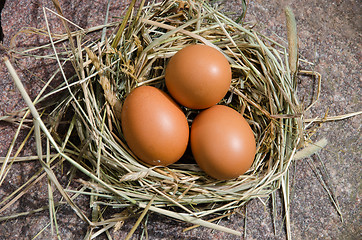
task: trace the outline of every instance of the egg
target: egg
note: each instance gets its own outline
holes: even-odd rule
[[[170,60],[167,65],[165,73],[165,82],[170,95],[183,106],[193,109],[204,109],[212,106],[219,102],[224,97],[228,90],[230,85],[232,76],[230,64],[224,55],[214,48],[206,45],[197,44],[185,47],[176,53]]]
[[[189,136],[189,126],[186,117],[180,108],[171,97],[161,90],[151,86],[141,86],[132,91],[127,97],[124,102],[121,113],[121,126],[124,137],[131,151],[141,160],[146,163],[153,165],[159,165],[166,166],[179,160],[184,153],[188,144]]]
[[[235,110],[229,107],[221,105],[216,105],[203,111],[197,115],[192,124],[191,129],[190,140],[192,153],[197,163],[202,170],[210,176],[216,179],[223,180],[229,180],[238,177],[247,171],[251,166],[254,160],[256,149],[255,137],[251,128],[243,116]]]

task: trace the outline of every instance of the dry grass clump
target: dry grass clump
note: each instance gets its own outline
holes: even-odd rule
[[[48,29],[51,44],[41,47],[54,49],[54,55],[48,56],[57,59],[64,82],[48,94],[38,94],[39,101],[47,104],[44,115],[40,116],[24,90],[22,93],[34,118],[34,127],[38,145],[38,156],[50,181],[61,193],[65,201],[73,207],[77,214],[91,226],[88,235],[94,237],[114,226],[118,228],[122,221],[133,215],[126,211],[103,220],[104,208],[142,209],[143,213],[129,235],[130,237],[148,210],[177,219],[239,235],[240,232],[203,220],[215,213],[227,216],[235,209],[244,205],[249,199],[270,196],[275,200],[275,190],[282,188],[287,222],[289,205],[288,170],[298,147],[303,145],[305,138],[302,116],[303,110],[296,97],[296,77],[297,67],[296,32],[291,11],[287,9],[287,15],[291,25],[288,37],[290,58],[285,47],[248,27],[232,20],[206,2],[201,0],[179,1],[166,0],[160,3],[152,3],[135,8],[134,0],[115,33],[110,35],[101,34],[100,30],[114,26],[119,23],[112,23],[87,30],[70,31],[56,42]],[[217,49],[225,55],[231,64],[233,77],[229,92],[220,104],[228,105],[243,114],[250,124],[256,136],[257,152],[252,168],[237,179],[221,181],[210,178],[192,161],[192,156],[187,154],[184,159],[167,167],[157,166],[148,166],[137,160],[128,147],[123,137],[118,117],[122,107],[122,103],[129,92],[140,85],[151,85],[165,90],[164,73],[168,59],[185,46],[194,43],[206,44]],[[80,180],[84,187],[72,193],[90,195],[91,220],[84,214],[69,195],[70,191],[60,185],[52,169],[59,166],[64,159],[90,178]],[[70,78],[65,77],[62,67],[69,60],[73,64],[76,74]],[[55,203],[49,190],[49,205],[52,221],[56,224]],[[87,34],[99,30],[99,38],[93,41],[82,41]],[[191,123],[195,114],[195,110],[183,109]],[[68,46],[63,52],[59,52],[59,43],[68,41]],[[42,151],[41,141],[46,141],[47,150]],[[53,96],[60,93],[62,97],[55,102]],[[73,24],[63,19],[64,26]],[[3,169],[0,180],[5,177]],[[20,91],[22,84],[17,79]],[[16,80],[16,73],[12,70],[12,74]]]
[[[93,167],[92,172],[108,184],[120,190],[127,196],[137,202],[146,203],[153,198],[153,205],[162,208],[166,206],[178,206],[181,212],[193,216],[202,217],[212,213],[229,210],[240,206],[252,198],[266,196],[279,188],[292,159],[293,154],[301,137],[300,124],[301,111],[295,95],[296,83],[288,67],[286,50],[280,46],[272,47],[266,43],[265,38],[254,31],[236,23],[202,1],[191,1],[182,5],[176,1],[166,1],[162,3],[148,5],[129,20],[122,32],[121,38],[110,39],[110,47],[106,42],[87,48],[86,52],[93,63],[84,70],[98,75],[91,80],[86,89],[88,98],[83,91],[78,92],[84,100],[73,109],[79,116],[83,134],[91,135],[83,137],[78,133],[81,143],[88,139],[86,154]],[[124,98],[133,89],[141,85],[152,85],[165,90],[164,72],[168,59],[185,46],[193,43],[202,43],[216,48],[227,57],[232,67],[233,79],[228,96],[220,103],[229,105],[243,114],[252,126],[257,142],[257,154],[252,168],[245,174],[236,179],[228,181],[218,181],[209,177],[193,163],[186,163],[179,162],[167,167],[150,167],[138,162],[126,146],[117,118]],[[192,110],[185,109],[187,115],[192,122]],[[98,184],[94,183],[88,186],[97,191]],[[101,84],[103,91],[96,94],[95,90]],[[79,155],[79,151],[71,148],[75,155]]]

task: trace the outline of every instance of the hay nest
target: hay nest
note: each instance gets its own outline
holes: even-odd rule
[[[254,198],[268,196],[281,187],[287,188],[287,173],[297,147],[304,140],[303,132],[302,109],[296,97],[296,49],[287,51],[285,47],[262,35],[246,25],[233,21],[205,1],[197,0],[184,2],[171,0],[134,7],[135,0],[120,23],[114,23],[92,29],[96,31],[119,24],[115,32],[92,41],[81,41],[89,33],[82,31],[68,33],[68,48],[61,58],[72,62],[76,73],[72,78],[64,78],[64,83],[41,99],[47,103],[47,114],[43,116],[40,126],[58,154],[54,158],[50,164],[66,159],[76,168],[88,176],[89,180],[80,180],[84,187],[76,193],[91,195],[92,220],[88,219],[74,203],[71,199],[66,198],[78,214],[93,227],[102,226],[120,221],[120,215],[116,215],[105,221],[99,220],[104,207],[131,208],[155,212],[174,218],[240,235],[239,232],[202,220],[215,213],[227,214]],[[197,43],[204,44],[214,47],[226,56],[232,67],[232,81],[229,92],[219,104],[227,105],[239,111],[249,122],[256,137],[257,151],[253,165],[245,174],[233,180],[219,181],[208,176],[194,163],[185,163],[180,161],[167,167],[146,165],[136,159],[128,147],[123,137],[118,117],[125,97],[135,88],[142,85],[151,85],[161,89],[165,89],[164,79],[165,67],[170,57],[185,46]],[[183,109],[191,124],[194,110]],[[55,102],[52,97],[60,92],[62,97]],[[51,173],[50,165],[43,163],[47,173]],[[60,72],[62,65],[59,53],[54,55],[59,61]],[[58,190],[67,195],[61,186],[57,186]],[[57,43],[51,42],[55,50]],[[132,215],[122,215],[122,219]],[[62,132],[58,129],[62,124]],[[186,158],[193,157],[186,154]]]

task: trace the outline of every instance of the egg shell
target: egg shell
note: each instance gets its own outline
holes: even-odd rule
[[[132,91],[127,97],[123,105],[121,113],[121,124],[124,137],[129,147],[136,156],[141,160],[152,165],[161,165],[166,166],[179,160],[184,153],[188,144],[189,136],[189,128],[187,120],[184,114],[178,105],[173,101],[171,97],[161,90],[151,86],[141,86]]]
[[[191,127],[190,143],[193,155],[198,165],[210,176],[216,179],[223,180],[227,180],[235,178],[246,172],[251,166],[254,160],[256,148],[255,138],[251,128],[248,123],[242,115],[233,109],[229,107],[221,105],[216,105],[201,112],[194,120]]]
[[[231,77],[232,77],[230,64],[224,55],[213,47],[198,44],[196,45],[190,45],[180,50],[172,57],[167,65],[165,75],[165,80],[168,91],[173,98],[183,106],[193,109],[202,109],[210,107],[216,104],[224,97],[228,90],[231,82]]]

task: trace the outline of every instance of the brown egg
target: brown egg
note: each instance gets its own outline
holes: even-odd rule
[[[227,180],[235,178],[246,172],[251,166],[254,160],[256,149],[255,139],[252,131],[249,125],[242,115],[233,109],[229,107],[221,105],[216,105],[201,112],[194,120],[191,127],[191,133],[190,138],[192,153],[198,165],[210,176],[216,179],[223,180]]]
[[[166,85],[169,92],[174,99],[181,104],[186,107],[194,109],[202,109],[210,107],[216,104],[224,97],[228,90],[231,82],[231,68],[225,56],[217,50],[211,47],[204,45],[189,45],[178,52],[171,58],[166,68],[165,79]]]
[[[189,135],[189,128],[187,120],[184,114],[177,104],[164,92],[154,87],[148,86],[141,86],[132,91],[127,97],[123,105],[121,113],[121,124],[124,137],[129,147],[136,156],[141,160],[152,165],[161,165],[166,166],[175,162],[184,154],[188,143]]]

